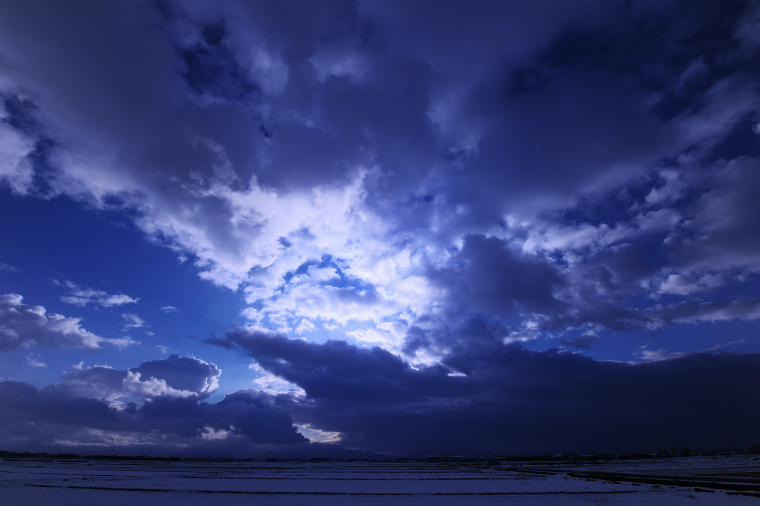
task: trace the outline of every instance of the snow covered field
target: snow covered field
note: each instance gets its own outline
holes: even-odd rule
[[[353,462],[187,462],[16,459],[0,461],[0,503],[10,506],[33,504],[77,505],[105,504],[112,506],[141,504],[182,505],[387,505],[540,505],[551,504],[574,505],[742,505],[756,504],[760,495],[760,460],[749,457],[692,458],[594,463],[581,465],[564,463],[510,463],[494,466],[478,463]],[[679,476],[675,484],[657,482]],[[688,480],[702,480],[698,487]],[[614,478],[601,473],[616,473]]]

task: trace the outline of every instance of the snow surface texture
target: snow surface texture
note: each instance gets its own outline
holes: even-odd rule
[[[85,506],[92,504],[126,505],[143,504],[179,505],[321,505],[336,504],[359,505],[466,505],[538,505],[551,504],[574,505],[679,505],[683,504],[730,505],[757,504],[757,498],[726,490],[689,486],[674,486],[599,479],[583,479],[571,476],[576,471],[611,472],[633,472],[644,474],[691,476],[724,474],[727,478],[734,474],[757,476],[760,460],[744,459],[672,459],[667,461],[611,463],[574,466],[563,463],[538,465],[513,463],[507,465],[389,462],[151,462],[22,459],[0,461],[0,495],[3,505],[49,504]]]

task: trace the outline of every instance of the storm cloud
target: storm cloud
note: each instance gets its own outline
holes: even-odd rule
[[[753,421],[759,413],[748,400],[756,395],[758,354],[695,354],[675,359],[639,364],[600,362],[564,351],[533,352],[515,344],[505,344],[487,335],[481,335],[484,345],[455,350],[434,367],[413,369],[401,359],[378,348],[363,349],[340,342],[311,344],[281,336],[235,331],[229,333],[226,340],[246,353],[266,369],[302,387],[307,397],[291,408],[296,419],[302,418],[327,430],[341,432],[345,444],[414,455],[442,451],[484,455],[507,452],[541,453],[563,448],[572,451],[640,452],[642,441],[651,448],[710,443],[721,447],[726,430],[751,440],[754,434]]]

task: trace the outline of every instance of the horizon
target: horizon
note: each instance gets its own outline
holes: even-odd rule
[[[363,452],[382,455],[622,454],[668,448],[732,452],[760,444],[760,339],[760,2],[711,2],[574,0],[439,2],[372,1],[25,1],[0,0],[0,451],[107,451],[227,458]]]

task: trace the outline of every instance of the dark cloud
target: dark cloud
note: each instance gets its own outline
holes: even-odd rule
[[[201,27],[200,39],[191,46],[182,49],[180,53],[187,70],[182,75],[187,81],[189,86],[200,95],[207,95],[211,97],[235,100],[246,100],[256,89],[253,83],[248,81],[243,74],[243,70],[235,60],[225,43],[226,29],[223,24],[209,24]]]
[[[147,403],[139,410],[139,422],[152,429],[157,429],[164,433],[172,433],[186,438],[205,439],[216,437],[223,439],[233,436],[243,436],[242,441],[248,444],[270,443],[277,444],[288,444],[309,442],[306,438],[297,432],[297,427],[293,426],[291,416],[268,394],[255,391],[239,391],[227,395],[223,400],[215,404],[198,403],[185,399],[164,396]]]
[[[300,386],[312,398],[360,404],[385,404],[419,399],[427,395],[424,390],[434,390],[437,383],[447,381],[448,369],[438,366],[416,371],[398,357],[378,346],[365,351],[342,341],[329,341],[322,345],[287,338],[276,334],[239,330],[228,332],[227,341],[246,351],[263,367],[272,373]]]
[[[468,370],[466,375],[452,375],[440,366],[415,370],[393,355],[378,349],[361,349],[338,341],[320,345],[239,330],[228,333],[228,339],[271,372],[297,384],[306,390],[306,400],[290,406],[293,416],[325,430],[342,432],[344,444],[366,449],[418,454],[439,451],[488,454],[499,453],[574,451],[641,451],[642,442],[652,450],[659,446],[689,445],[723,447],[725,431],[740,435],[747,445],[754,436],[754,420],[759,413],[745,401],[756,393],[758,355],[687,355],[677,359],[635,365],[599,361],[559,351],[533,352],[516,345],[505,345],[486,335],[479,336],[488,346],[471,346],[454,351],[442,361],[454,370]]]
[[[711,263],[713,268],[730,267],[747,269],[755,272],[759,267],[755,254],[760,246],[760,240],[757,235],[747,232],[760,227],[760,203],[756,197],[756,189],[760,187],[760,158],[737,158],[727,164],[714,174],[714,183],[709,190],[705,192],[696,204],[694,220],[686,226],[692,237],[680,243],[684,250],[678,251],[678,257],[688,259],[696,263]]]
[[[90,397],[81,397],[63,394],[55,389],[39,391],[30,385],[23,383],[6,381],[0,383],[2,419],[8,421],[41,422],[47,424],[57,424],[65,426],[71,426],[92,425],[100,428],[107,427],[112,428],[117,425],[118,417],[116,410],[111,408],[101,401]]]
[[[120,447],[125,451],[147,453],[183,451],[188,454],[208,454],[208,446],[215,446],[218,454],[245,456],[260,444],[299,444],[309,441],[297,431],[287,410],[294,402],[287,395],[275,396],[257,391],[239,391],[227,395],[218,403],[199,402],[214,391],[220,371],[215,366],[197,359],[172,355],[168,359],[145,362],[137,368],[122,371],[100,366],[87,369],[76,369],[64,375],[61,382],[39,390],[25,383],[0,382],[0,431],[3,445],[23,439],[36,446],[52,447],[57,444],[81,448]]]
[[[434,270],[428,275],[432,280],[446,288],[452,303],[467,312],[492,314],[501,317],[513,316],[521,311],[540,313],[556,312],[563,305],[552,293],[562,286],[564,281],[554,266],[540,257],[534,257],[515,250],[508,242],[498,238],[479,235],[466,235],[461,249],[451,259],[448,266]]]
[[[584,335],[575,337],[567,338],[562,338],[558,341],[564,345],[574,348],[581,349],[590,349],[598,345],[600,341],[599,337],[594,335]]]

